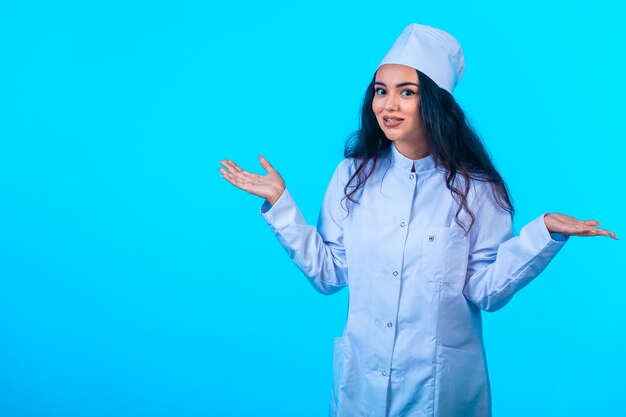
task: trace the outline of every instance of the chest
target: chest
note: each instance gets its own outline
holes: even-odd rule
[[[445,183],[443,176],[437,172],[419,175],[411,173],[404,176],[389,172],[375,175],[365,184],[358,200],[359,204],[351,205],[351,214],[346,224],[345,237],[361,247],[373,246],[379,249],[382,242],[393,242],[408,239],[412,240],[420,237],[428,227],[449,227],[455,224],[454,220],[458,205]]]
[[[463,230],[454,222],[458,205],[446,185],[443,176],[436,172],[427,174],[416,175],[408,173],[404,176],[392,172],[388,172],[384,175],[373,176],[363,189],[358,205],[353,205],[344,232],[344,240],[350,269],[361,277],[392,274],[396,271],[404,277],[419,275],[428,281],[435,281],[458,278],[451,275],[461,275],[467,259],[468,249],[468,240],[464,235]],[[450,270],[457,270],[459,274],[452,274]]]

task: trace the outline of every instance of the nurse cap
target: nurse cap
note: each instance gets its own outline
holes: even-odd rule
[[[402,64],[416,69],[422,72],[432,79],[437,85],[452,94],[453,89],[461,80],[465,67],[464,55],[460,43],[450,34],[442,30],[429,26],[417,24],[410,24],[404,30],[387,53],[379,65],[388,64]]]

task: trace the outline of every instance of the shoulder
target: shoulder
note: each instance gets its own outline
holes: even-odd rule
[[[480,205],[484,200],[489,198],[493,193],[492,188],[493,184],[488,181],[472,178],[470,181],[470,187],[468,195],[468,200],[473,203]]]
[[[482,213],[483,215],[494,216],[500,216],[511,217],[511,213],[505,208],[506,204],[500,190],[496,184],[490,181],[474,179],[472,179],[471,182],[470,192],[468,194],[468,205],[475,214]]]
[[[343,186],[345,186],[356,171],[358,164],[357,160],[353,158],[345,158],[338,162],[338,163],[333,174],[333,179]]]

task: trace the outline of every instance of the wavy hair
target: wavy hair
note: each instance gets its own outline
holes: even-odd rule
[[[514,210],[508,190],[501,176],[494,166],[481,140],[475,131],[469,124],[463,111],[450,93],[439,87],[431,78],[416,69],[419,78],[420,116],[436,167],[444,167],[446,184],[458,204],[454,221],[468,233],[474,223],[475,217],[468,205],[468,195],[471,184],[470,180],[489,182],[497,204],[513,216]],[[344,188],[345,196],[350,202],[360,204],[354,197],[375,170],[381,150],[389,150],[392,142],[385,136],[371,107],[375,92],[376,72],[365,93],[361,113],[360,128],[349,136],[345,143],[344,158],[354,158],[356,168]],[[464,209],[471,219],[468,228],[459,218],[460,211]]]

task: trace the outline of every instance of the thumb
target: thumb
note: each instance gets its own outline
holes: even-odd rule
[[[274,172],[275,170],[271,165],[263,156],[259,154],[258,156],[261,164],[264,169],[269,173],[270,172]]]

